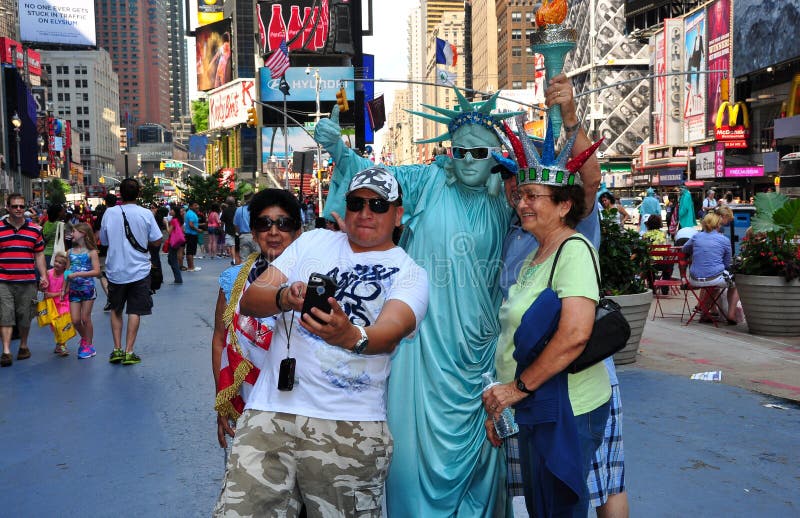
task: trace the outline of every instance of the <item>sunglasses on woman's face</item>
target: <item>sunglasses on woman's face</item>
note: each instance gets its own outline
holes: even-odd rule
[[[393,203],[379,198],[364,198],[353,196],[348,196],[346,199],[346,207],[348,211],[355,212],[359,212],[363,210],[364,206],[368,204],[371,212],[378,214],[382,214],[388,212],[390,206]]]
[[[452,149],[452,155],[454,159],[465,159],[468,152],[472,158],[476,160],[484,160],[490,158],[491,151],[499,149],[495,147],[485,147],[485,146],[469,148],[459,147],[454,146]]]
[[[266,232],[270,230],[274,224],[280,232],[292,232],[298,229],[299,227],[296,220],[290,217],[282,216],[274,220],[266,216],[261,216],[256,218],[253,225],[253,229],[257,232]]]

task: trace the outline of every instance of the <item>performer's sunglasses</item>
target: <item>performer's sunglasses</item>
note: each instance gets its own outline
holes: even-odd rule
[[[355,212],[359,212],[363,210],[364,206],[368,204],[371,212],[378,214],[382,214],[387,212],[392,203],[386,200],[378,198],[364,198],[353,196],[346,196],[346,207],[348,211]]]
[[[454,146],[452,149],[452,155],[454,159],[465,159],[468,152],[474,160],[484,160],[490,158],[491,151],[499,149],[496,147],[485,147],[485,146],[469,148],[459,147]]]
[[[13,204],[8,206],[12,209],[25,209],[25,205],[23,204]]]
[[[286,232],[292,232],[298,230],[299,226],[297,221],[294,218],[282,216],[274,220],[266,216],[262,216],[255,219],[253,226],[253,229],[258,232],[267,232],[275,225],[279,231]]]

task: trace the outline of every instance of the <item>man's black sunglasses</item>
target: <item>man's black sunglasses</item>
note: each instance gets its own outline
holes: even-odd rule
[[[262,216],[254,219],[253,229],[258,232],[266,232],[270,230],[273,225],[277,226],[278,230],[284,232],[292,232],[299,229],[299,224],[297,220],[293,218],[284,216],[278,218],[274,220],[266,216]]]
[[[362,211],[367,202],[372,213],[382,214],[387,212],[392,204],[393,203],[386,200],[378,198],[364,198],[353,196],[346,196],[346,207],[348,211],[357,212]]]

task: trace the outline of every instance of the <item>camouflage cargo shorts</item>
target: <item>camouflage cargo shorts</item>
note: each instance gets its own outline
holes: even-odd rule
[[[393,440],[385,421],[340,421],[306,417],[293,414],[248,410],[240,418],[228,463],[221,493],[214,510],[215,517],[275,516],[280,517],[296,517],[303,502],[309,516],[334,517],[380,517],[384,484],[393,450]]]

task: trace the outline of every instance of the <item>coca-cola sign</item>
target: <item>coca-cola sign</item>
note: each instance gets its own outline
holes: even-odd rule
[[[286,41],[290,54],[294,52],[310,53],[326,51],[331,52],[347,52],[351,45],[350,30],[350,21],[351,17],[349,0],[262,0],[257,3],[257,18],[260,48],[263,54],[268,54],[277,48],[282,41]]]
[[[233,127],[247,122],[247,109],[252,107],[256,92],[254,79],[246,79],[240,78],[229,83],[220,88],[210,91],[208,97],[209,106],[208,129],[220,129]]]

